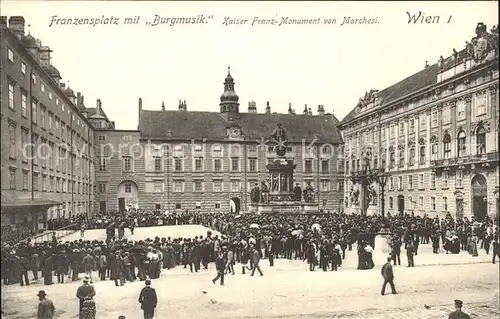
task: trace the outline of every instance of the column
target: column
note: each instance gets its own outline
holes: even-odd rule
[[[466,126],[465,124],[466,130],[466,145],[469,150],[466,154],[475,155],[476,153],[475,132],[472,131],[472,116],[474,116],[474,113],[472,109],[472,95],[465,96],[465,108]],[[452,157],[456,157],[456,146],[455,144],[457,131],[455,129],[452,139]]]
[[[414,161],[414,166],[419,167],[419,144],[421,125],[421,117],[426,115],[424,114],[426,113],[418,113],[418,117],[415,124],[415,138],[413,147],[415,148],[415,153],[414,151],[415,156]]]
[[[390,163],[390,153],[389,149],[390,145],[390,124],[389,122],[386,128],[385,127],[386,133],[386,152],[385,156],[386,158],[386,167],[389,167]],[[388,168],[387,170],[389,170]]]
[[[438,132],[437,141],[438,145],[437,150],[437,159],[441,159],[443,156],[443,142],[442,144],[443,136],[443,128],[442,111],[439,120]],[[451,125],[451,129],[453,132],[455,125],[456,127],[456,109],[455,104],[456,104],[453,100],[452,102],[445,104],[445,106],[443,107],[449,108],[450,119]]]
[[[458,101],[454,100],[450,102],[450,112],[451,130],[450,134],[452,137],[452,148],[453,146],[453,136],[457,136],[457,102]],[[442,126],[439,126],[439,136],[438,157],[439,159],[443,158],[443,130]],[[467,150],[467,152],[469,152],[470,146],[467,142],[469,139],[470,132],[468,132],[466,140]]]
[[[404,152],[405,160],[404,169],[408,171],[409,154],[408,142],[409,130],[409,121],[408,117],[406,117],[404,122],[405,128],[405,133],[404,148]]]
[[[489,106],[488,110],[488,114],[490,114],[490,133],[487,133],[487,153],[492,152],[496,152],[498,144],[498,124],[497,103],[496,105],[497,99],[497,89],[494,85],[488,89],[489,94],[488,101]]]
[[[431,124],[432,126],[431,117],[431,112],[430,109],[427,113],[427,125],[425,139],[425,153],[426,151],[425,158],[425,164],[427,167],[430,163],[430,142]],[[441,112],[440,107],[438,107],[437,112],[438,120],[438,124],[442,124],[440,122]]]

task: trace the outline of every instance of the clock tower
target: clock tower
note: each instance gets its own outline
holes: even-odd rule
[[[230,67],[228,67],[228,73],[225,79],[224,84],[224,91],[220,98],[220,112],[226,116],[227,120],[232,121],[237,119],[239,111],[239,99],[238,95],[234,92],[234,80],[230,73]]]

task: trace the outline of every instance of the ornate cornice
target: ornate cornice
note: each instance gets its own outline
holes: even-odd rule
[[[472,95],[470,94],[466,96],[464,96],[464,99],[466,103],[470,103],[472,99]]]
[[[489,92],[490,90],[490,96],[491,94],[493,96],[497,94],[498,87],[494,85],[489,87],[488,88]]]

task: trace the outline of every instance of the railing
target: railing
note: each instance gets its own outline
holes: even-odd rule
[[[77,232],[79,228],[79,223],[75,223],[70,225],[60,228],[56,230],[46,231],[45,232],[30,236],[23,238],[20,239],[19,242],[26,242],[29,237],[32,243],[42,243],[47,241],[48,242],[52,240],[54,234],[57,240],[61,238]]]

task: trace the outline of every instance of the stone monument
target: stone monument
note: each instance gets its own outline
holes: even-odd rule
[[[251,199],[250,212],[263,213],[282,213],[286,214],[317,213],[319,205],[315,202],[315,194],[314,189],[309,182],[302,192],[298,184],[294,183],[294,171],[296,167],[292,160],[286,159],[286,154],[288,142],[286,131],[279,122],[267,141],[273,146],[273,150],[276,154],[276,159],[266,166],[268,176],[269,186],[265,181],[261,181],[260,185],[255,185],[251,191]]]

